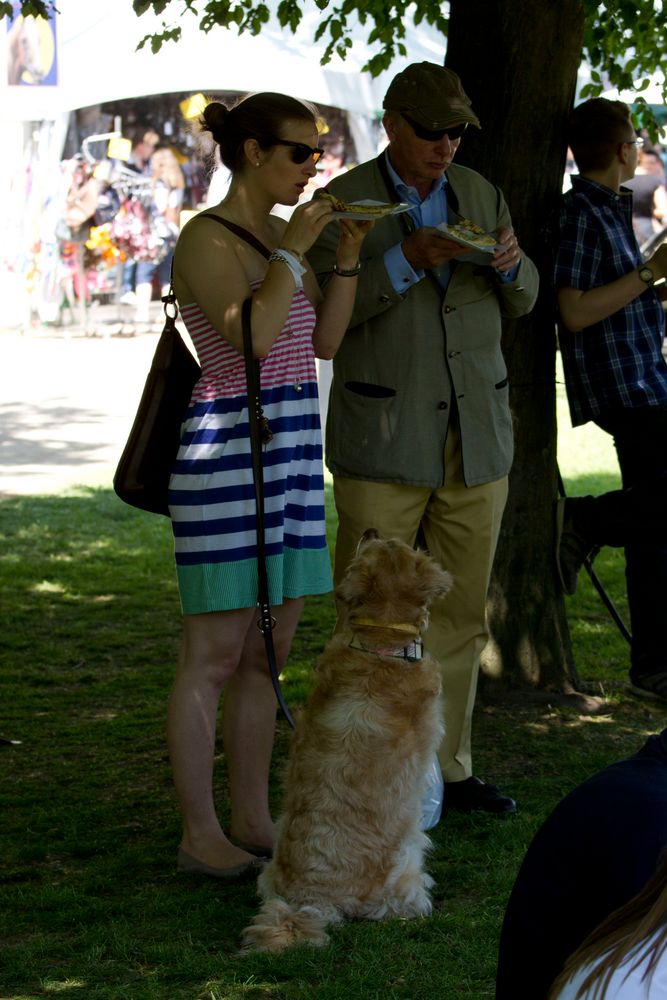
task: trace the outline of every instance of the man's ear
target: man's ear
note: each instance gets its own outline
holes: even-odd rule
[[[620,143],[617,148],[617,157],[620,163],[627,166],[634,147],[628,143]]]
[[[395,139],[398,130],[397,125],[397,121],[398,113],[388,111],[383,115],[382,123],[388,137],[389,141],[393,141]]]

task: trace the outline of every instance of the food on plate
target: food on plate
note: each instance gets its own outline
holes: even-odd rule
[[[477,247],[491,250],[495,249],[498,240],[492,235],[488,233],[471,220],[464,218],[455,223],[447,224],[443,224],[439,227],[445,236],[460,240],[468,244],[473,244]]]
[[[372,201],[361,201],[350,203],[346,202],[327,192],[321,192],[318,197],[331,202],[334,211],[346,214],[357,215],[362,214],[367,217],[371,217],[375,216],[379,217],[401,211],[410,206],[405,206],[401,203],[383,203]]]

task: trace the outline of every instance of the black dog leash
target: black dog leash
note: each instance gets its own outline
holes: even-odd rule
[[[295,723],[286,704],[281,688],[272,634],[276,621],[271,612],[266,561],[264,518],[264,490],[262,456],[262,444],[266,444],[273,438],[268,423],[263,415],[261,405],[259,375],[259,362],[253,355],[250,320],[251,302],[250,297],[242,303],[242,325],[248,396],[248,405],[256,510],[256,524],[259,616],[257,624],[263,636],[274,689],[281,711],[291,727],[295,729]]]
[[[249,422],[256,510],[256,538],[258,581],[258,600],[259,616],[257,624],[263,636],[273,686],[279,706],[287,722],[295,730],[296,725],[285,701],[281,686],[272,633],[277,620],[271,615],[266,558],[264,515],[264,488],[262,454],[262,445],[268,443],[272,436],[268,423],[262,412],[260,390],[260,372],[259,361],[253,355],[250,317],[251,313],[251,297],[244,301],[242,308],[242,328],[248,399]],[[266,258],[270,258],[270,251],[247,230],[212,213],[203,213],[199,216],[213,219],[244,240]]]

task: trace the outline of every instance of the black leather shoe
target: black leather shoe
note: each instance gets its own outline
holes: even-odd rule
[[[628,687],[632,693],[641,697],[663,702],[667,701],[667,670],[639,676],[633,676],[631,671]]]
[[[474,811],[482,811],[495,814],[510,814],[516,812],[516,801],[502,794],[498,786],[493,784],[487,784],[474,776],[465,780],[456,782],[446,782],[444,800],[445,810],[451,809],[466,813],[470,813]]]

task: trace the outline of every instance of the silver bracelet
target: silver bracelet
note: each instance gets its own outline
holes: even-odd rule
[[[269,257],[269,263],[278,261],[285,264],[291,272],[297,289],[303,288],[302,275],[306,273],[306,268],[302,266],[292,252],[284,248],[278,247],[272,251]]]
[[[336,264],[333,269],[333,273],[339,276],[345,277],[349,277],[356,276],[360,273],[361,268],[361,264],[357,263],[354,267],[349,269],[345,269],[341,268]]]

